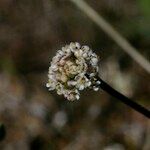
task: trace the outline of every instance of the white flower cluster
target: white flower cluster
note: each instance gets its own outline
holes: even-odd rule
[[[99,88],[100,81],[97,81],[96,77],[98,73],[98,56],[87,46],[80,46],[80,44],[76,42],[75,43],[71,43],[67,45],[60,50],[57,51],[56,55],[52,60],[51,65],[49,68],[48,77],[49,79],[47,84],[46,85],[49,89],[50,90],[56,90],[59,95],[64,95],[65,98],[72,101],[76,99],[79,99],[79,95],[80,95],[79,91],[83,90],[86,88],[91,88],[95,90],[96,92]]]

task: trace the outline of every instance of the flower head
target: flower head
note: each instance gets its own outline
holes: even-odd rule
[[[50,90],[56,90],[59,95],[64,95],[65,98],[72,101],[80,98],[80,91],[84,90],[86,88],[93,88],[96,92],[99,88],[98,86],[101,82],[97,81],[96,77],[98,73],[98,56],[87,46],[80,46],[80,44],[76,42],[74,43],[71,42],[69,45],[67,45],[60,50],[57,51],[56,56],[54,56],[51,62],[51,64],[49,68],[48,77],[48,82],[46,85],[49,89]]]

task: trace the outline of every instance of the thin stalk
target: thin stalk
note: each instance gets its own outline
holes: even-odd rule
[[[114,97],[125,104],[131,108],[144,115],[145,117],[150,118],[150,111],[144,107],[132,100],[120,93],[114,89],[104,81],[100,78],[97,79],[102,83],[100,85],[101,89],[102,89],[108,93],[112,96]]]
[[[4,139],[6,135],[6,131],[5,127],[3,123],[0,123],[0,141],[4,140]]]

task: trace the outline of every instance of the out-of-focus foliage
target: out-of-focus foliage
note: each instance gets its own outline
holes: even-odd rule
[[[148,0],[137,0],[139,1],[139,5],[145,16],[147,16],[150,20],[150,8],[149,10],[150,6],[150,1]]]
[[[150,24],[150,1],[148,0],[138,0],[138,6],[141,13],[141,15],[139,21],[140,19],[139,26],[139,30],[141,33],[142,34],[147,37],[148,37],[149,40],[150,38],[150,29],[149,31]]]
[[[54,92],[50,92],[46,89],[45,85],[47,81],[47,74],[50,60],[55,55],[56,51],[64,45],[74,41],[89,45],[101,58],[100,65],[100,76],[118,90],[148,108],[150,105],[150,76],[125,53],[86,16],[79,10],[68,0],[1,0],[0,3],[0,121],[5,124],[7,134],[4,140],[0,144],[0,150],[26,150],[30,149],[43,150],[99,150],[150,150],[149,142],[150,128],[148,120],[141,115],[111,97],[106,93],[101,90],[98,92],[87,90],[83,92],[80,101],[70,102],[59,96]],[[150,44],[149,40],[150,30],[148,22],[149,13],[148,4],[149,0],[104,0],[96,1],[86,0],[94,9],[100,13],[124,36],[128,39],[133,46],[137,48],[142,55],[150,60]]]

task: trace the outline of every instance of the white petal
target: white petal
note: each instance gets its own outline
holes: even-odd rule
[[[76,95],[76,99],[79,100],[80,96],[78,95]]]
[[[49,82],[48,84],[47,82],[46,87],[49,88],[50,86]]]
[[[94,91],[98,91],[100,89],[98,87],[94,87],[93,89]]]

